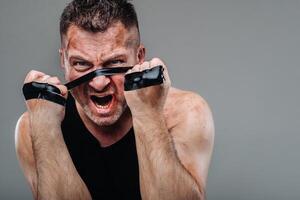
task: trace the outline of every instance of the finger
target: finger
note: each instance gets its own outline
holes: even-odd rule
[[[56,87],[60,90],[61,93],[60,93],[63,97],[67,98],[68,92],[68,91],[67,87],[61,84],[57,85],[53,85]]]
[[[68,91],[67,87],[61,84],[61,82],[58,77],[54,76],[55,77],[49,77],[49,78],[45,80],[45,82],[58,88],[59,88],[60,92],[60,94],[63,96],[67,96],[65,95],[69,92]]]
[[[127,71],[125,75],[128,74],[140,71],[141,66],[138,64],[136,65],[131,69]]]
[[[31,70],[26,76],[25,81],[24,79],[24,83],[26,83],[31,82],[40,78],[46,75],[45,73],[39,71],[33,70]]]
[[[44,82],[46,82],[47,79],[50,78],[50,75],[45,75],[37,79],[37,81]]]
[[[140,70],[141,71],[145,70],[150,69],[150,62],[146,62],[148,61],[145,62],[141,65]]]
[[[68,91],[67,87],[61,84],[61,82],[58,77],[54,76],[55,77],[51,77],[49,76],[48,78],[43,81],[44,82],[54,86],[58,88],[59,88],[60,92],[61,95],[64,96],[68,93]]]
[[[45,78],[45,82],[46,82],[53,85],[57,85],[61,84],[61,81],[57,78],[59,77],[51,77],[49,76],[46,80]]]

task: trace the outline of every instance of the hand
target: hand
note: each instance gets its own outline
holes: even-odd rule
[[[164,70],[163,72],[165,79],[163,84],[157,85],[143,88],[135,90],[126,91],[124,92],[125,98],[133,116],[148,116],[154,114],[154,115],[158,114],[162,114],[165,102],[171,83],[166,66],[160,59],[154,57],[151,61],[142,63],[141,65],[136,65],[130,70],[125,74],[135,73],[133,72],[141,71],[155,67],[159,65],[163,66]]]
[[[31,125],[38,124],[36,123],[41,124],[45,123],[49,125],[52,124],[61,126],[60,125],[60,124],[64,117],[65,108],[64,107],[60,105],[46,100],[40,99],[31,99],[26,101],[26,104],[30,118],[30,121]],[[32,70],[27,75],[25,79],[24,84],[27,83],[35,81],[35,82],[46,83],[50,84],[56,87],[60,90],[61,95],[65,98],[67,98],[67,88],[63,85],[61,84],[60,80],[56,77],[51,77],[41,72]]]

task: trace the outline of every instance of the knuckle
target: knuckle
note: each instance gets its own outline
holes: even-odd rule
[[[35,71],[33,70],[32,70],[28,72],[26,76],[26,79],[28,79],[32,77],[33,75],[34,73],[35,75]]]
[[[153,67],[161,65],[161,67],[162,65],[165,69],[166,67],[163,61],[159,58],[155,58],[157,57],[153,58],[151,61],[151,64]]]
[[[49,76],[47,80],[48,83],[56,85],[56,84],[60,84],[60,79],[59,81],[58,77],[51,77]]]
[[[51,77],[48,75],[44,75],[41,77],[40,78],[41,81],[45,81]]]
[[[142,65],[135,65],[131,70],[133,71],[131,72],[139,71],[139,70],[141,66]]]
[[[128,74],[132,73],[132,69],[129,69],[125,74],[125,75]]]
[[[25,81],[23,82],[29,82],[35,80],[39,75],[39,74],[43,73],[35,70],[30,70],[27,74],[25,78]]]
[[[58,77],[57,76],[53,76],[55,77],[52,77],[53,81],[61,83],[60,82],[60,81]]]
[[[145,67],[149,67],[150,63],[147,61],[145,61],[141,66],[145,68]]]
[[[31,70],[27,73],[30,74],[34,74],[38,72],[39,71],[33,70]]]
[[[151,61],[151,63],[155,64],[159,64],[162,63],[161,59],[160,59],[156,57],[154,57]]]

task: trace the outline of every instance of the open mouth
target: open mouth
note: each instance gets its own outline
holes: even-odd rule
[[[95,104],[96,106],[100,108],[105,109],[109,107],[113,99],[113,96],[112,95],[108,95],[103,97],[98,97],[93,95],[92,97],[91,95],[91,99]]]

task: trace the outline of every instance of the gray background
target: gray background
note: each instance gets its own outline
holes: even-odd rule
[[[298,87],[300,82],[299,58],[300,46],[300,0],[191,0],[187,1],[177,0],[134,0],[140,19],[142,38],[147,48],[148,58],[156,56],[161,57],[168,65],[174,87],[195,91],[201,95],[211,104],[216,126],[215,149],[209,174],[207,194],[209,200],[293,200],[300,199],[300,159],[299,152],[300,96]],[[31,199],[31,194],[16,159],[14,147],[14,127],[18,117],[25,109],[21,91],[22,82],[27,72],[32,68],[62,77],[62,72],[59,66],[57,49],[59,48],[58,19],[67,0],[0,0],[0,63],[1,67],[0,78],[1,95],[0,174],[0,199]]]

